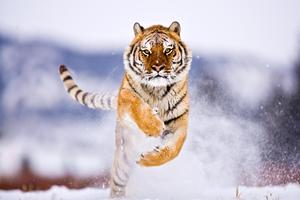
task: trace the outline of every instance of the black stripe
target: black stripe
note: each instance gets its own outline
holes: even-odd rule
[[[124,166],[123,168],[120,167],[120,163],[118,162],[116,166],[115,165],[116,174],[121,181],[126,183],[129,177],[129,174],[124,170]],[[123,176],[123,178],[121,178],[120,173],[121,171]],[[127,168],[129,166],[128,164]]]
[[[182,49],[181,48],[183,47],[179,46],[179,50],[181,55],[180,54],[181,58],[179,62],[180,62],[180,65],[175,72],[178,74],[179,73],[180,73],[185,69],[186,65],[184,64],[183,63],[183,56]]]
[[[184,64],[182,68],[176,72],[178,74],[182,72],[187,66],[187,64]]]
[[[135,65],[135,59],[134,55],[137,49],[138,48],[134,45],[132,45],[130,50],[128,54],[127,52],[126,59],[128,62],[130,69],[134,72],[136,73],[134,74],[140,75],[141,71],[140,69],[136,67],[134,68],[131,63],[130,58],[130,57],[133,53],[133,61]]]
[[[181,48],[179,45],[178,48],[180,55],[181,59],[178,61],[172,63],[174,63],[178,64],[179,62],[181,66],[182,64],[182,57],[183,53]]]
[[[137,49],[137,48],[138,47],[134,48],[134,50],[132,54],[133,58],[133,63],[132,67],[134,67],[139,73],[143,73],[142,72],[139,68],[135,66],[137,64],[135,60],[135,56]],[[130,63],[130,58],[129,61]]]
[[[126,179],[130,178],[129,177],[129,175],[126,171],[122,170],[122,172],[123,172]],[[121,170],[120,165],[120,164],[118,161],[116,167],[118,168],[115,170]],[[126,163],[127,167],[131,165],[127,164]],[[123,169],[123,168],[122,167],[122,169]]]
[[[139,63],[135,62],[135,65],[138,65],[138,66],[143,66],[143,64],[139,64]],[[138,71],[141,73],[142,72],[137,66],[136,69],[138,69]],[[139,56],[140,57],[140,56]],[[140,59],[140,58],[139,59]]]
[[[182,65],[182,59],[179,61],[172,61],[172,64],[177,64]]]
[[[181,87],[178,91],[175,90],[176,95],[177,94],[180,94],[185,87],[186,82],[184,82]],[[169,110],[171,108],[169,104],[168,106]],[[186,95],[185,93],[184,97]],[[175,82],[174,85],[176,84]],[[174,107],[173,105],[172,107]],[[171,88],[170,87],[170,89],[171,89]]]
[[[185,46],[182,41],[179,41],[179,43],[184,50],[184,52],[187,56],[187,51],[185,47]]]
[[[127,81],[132,90],[139,96],[141,97],[141,96],[137,91],[132,85],[127,75],[126,77]]]
[[[112,104],[112,96],[109,96],[108,99],[107,104],[108,102],[108,107],[111,108],[112,107],[111,102]]]
[[[126,186],[122,184],[117,182],[114,178],[113,181],[114,185],[118,187],[122,187],[122,188]]]
[[[131,54],[132,54],[133,51],[135,47],[134,45],[130,46],[131,49],[130,50],[126,55],[126,59],[124,59],[129,61],[130,64],[130,59],[129,59]]]
[[[63,65],[61,65],[59,69],[60,73],[61,74],[65,72],[66,71],[68,71],[66,67]]]
[[[174,51],[174,53],[173,57],[176,57],[177,53],[177,51]]]
[[[116,170],[116,175],[118,179],[122,182],[126,182],[127,181],[122,178],[121,177],[119,173],[119,170]]]
[[[141,69],[136,66],[143,66],[143,64],[140,64],[135,61],[134,60],[134,65],[133,65],[137,70],[138,72],[142,73]],[[140,59],[140,58],[139,57],[139,59]]]
[[[86,102],[86,98],[88,94],[88,92],[85,92],[82,97],[82,100],[83,104],[87,105]]]
[[[71,86],[68,90],[68,93],[72,92],[70,91],[77,87],[79,86],[76,85]]]
[[[127,53],[126,57],[128,60],[131,54],[132,54],[133,50],[135,47],[135,45],[130,46],[130,48],[131,48],[129,52],[130,53]]]
[[[141,54],[140,55],[139,53],[138,58],[141,62]],[[136,63],[140,66],[142,66],[142,64],[140,64]]]
[[[145,84],[141,84],[141,86],[145,93],[147,93],[151,96],[153,96],[153,95],[155,88]],[[154,77],[149,77],[148,81],[149,80],[152,80],[150,79]]]
[[[130,62],[129,60],[129,64],[128,62],[130,68],[136,75],[140,75],[133,67]]]
[[[95,107],[96,108],[94,100],[95,100],[96,94],[94,94],[91,99],[91,102],[94,108]]]
[[[104,108],[104,98],[105,94],[104,93],[101,97],[100,102],[102,107],[103,106]]]
[[[186,56],[184,60],[185,60],[186,64],[185,66],[187,66],[187,64],[189,61],[188,51],[187,50],[185,46],[182,41],[179,41],[179,43],[182,47],[184,50],[184,52]]]
[[[183,113],[178,116],[165,121],[164,122],[165,125],[167,125],[171,123],[172,122],[177,120],[183,116],[188,113],[188,109],[186,109]]]
[[[75,94],[75,98],[78,102],[78,97],[79,93],[83,92],[82,91],[80,88]]]
[[[150,37],[144,42],[145,44],[149,42],[150,39],[151,41],[152,37]]]
[[[130,53],[127,54],[126,59],[128,62],[128,64],[130,68],[136,75],[140,75],[133,67],[131,64],[130,60],[130,56],[133,50],[133,47],[130,52]]]
[[[126,180],[127,182],[129,176],[127,172],[123,170],[125,169],[123,167],[121,170],[120,166],[119,161],[118,163],[115,167],[116,174],[119,179],[121,182],[125,182],[126,184]],[[122,177],[124,178],[121,178],[120,174],[122,171],[123,176]]]
[[[175,84],[176,83],[171,83],[173,84],[167,85],[166,90],[162,96],[161,98],[164,98],[170,91]]]
[[[161,38],[162,40],[166,42],[168,42],[168,40],[166,38],[162,37]]]
[[[183,101],[187,94],[187,92],[185,92],[182,96],[173,106],[169,108],[168,112],[171,112]]]
[[[63,79],[63,83],[64,82],[68,80],[72,80],[72,77],[69,75],[67,76]]]

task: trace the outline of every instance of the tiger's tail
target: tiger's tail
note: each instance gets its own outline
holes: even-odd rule
[[[65,88],[69,95],[75,100],[81,104],[93,109],[114,110],[116,109],[117,105],[117,97],[115,94],[109,93],[93,93],[84,91],[78,87],[78,86],[73,79],[69,71],[65,66],[66,65],[61,65],[59,68],[60,77],[63,82]]]

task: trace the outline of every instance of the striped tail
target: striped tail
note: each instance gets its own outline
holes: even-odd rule
[[[90,108],[96,109],[111,110],[115,110],[116,108],[117,103],[117,99],[116,95],[107,93],[102,93],[104,94],[86,92],[79,88],[75,82],[74,81],[68,69],[63,65],[61,65],[59,69],[60,77],[63,82],[65,88],[69,95],[75,100],[81,104],[86,106]]]

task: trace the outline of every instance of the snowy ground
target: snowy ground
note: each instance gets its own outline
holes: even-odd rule
[[[272,200],[295,200],[299,199],[300,195],[300,185],[290,184],[285,186],[263,187],[240,187],[238,194],[236,188],[231,187],[229,188],[211,189],[207,189],[199,192],[199,196],[192,196],[184,198],[186,199],[194,199],[217,200]],[[108,199],[109,191],[95,188],[89,188],[77,190],[70,190],[64,187],[60,187],[54,186],[50,190],[42,192],[26,192],[26,193],[19,191],[0,191],[0,200],[41,200],[39,199],[48,200],[93,200]],[[150,198],[153,199],[177,199],[173,197],[168,198],[167,195],[162,195],[165,197]],[[140,198],[143,199],[150,199],[148,198]],[[180,192],[179,190],[174,193]]]

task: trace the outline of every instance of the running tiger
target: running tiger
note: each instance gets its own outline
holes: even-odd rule
[[[181,41],[180,34],[181,29],[179,22],[173,22],[168,28],[160,25],[155,25],[145,29],[139,23],[135,23],[133,27],[135,36],[129,47],[124,53],[124,60],[125,72],[123,80],[117,95],[109,94],[92,93],[86,92],[80,89],[73,80],[67,68],[63,65],[60,66],[60,77],[62,80],[65,88],[71,97],[80,103],[94,109],[117,109],[116,138],[116,144],[114,162],[111,171],[111,197],[114,198],[126,196],[126,187],[131,171],[136,164],[143,166],[159,166],[175,158],[179,154],[187,134],[189,109],[188,78],[188,73],[190,69],[192,57],[190,52],[185,44]],[[148,152],[138,153],[136,139],[138,135],[141,135],[153,138],[157,138],[159,141],[158,145]]]

